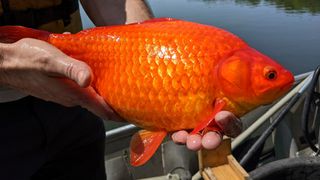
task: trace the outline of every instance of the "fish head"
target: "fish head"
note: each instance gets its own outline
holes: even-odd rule
[[[291,87],[294,81],[294,78],[291,72],[287,70],[282,66],[270,58],[251,48],[247,48],[236,51],[222,61],[218,67],[218,79],[222,92],[229,100],[234,102],[234,105],[247,106],[247,110],[257,107],[257,106],[271,103],[275,100],[284,95]]]

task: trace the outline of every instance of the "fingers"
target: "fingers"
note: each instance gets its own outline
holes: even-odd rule
[[[86,88],[80,88],[76,83],[71,80],[65,79],[60,79],[49,77],[44,77],[39,84],[46,84],[46,82],[51,82],[45,86],[41,91],[41,89],[37,91],[37,94],[31,94],[40,98],[55,102],[68,107],[79,105],[84,108],[85,108],[101,118],[105,120],[121,121],[122,119],[116,115],[113,111],[107,104],[101,96],[95,91],[93,87],[90,86]],[[58,93],[61,96],[57,96]]]
[[[103,119],[107,120],[110,119],[110,115],[114,113],[113,112],[110,107],[106,104],[102,97],[99,96],[92,87],[87,87],[89,88],[84,89],[83,93],[82,91],[83,96],[81,100],[80,105],[85,108],[97,115]]]
[[[118,116],[116,116],[103,99],[95,91],[90,85],[93,77],[90,67],[85,63],[68,56],[55,47],[43,41],[28,38],[24,38],[8,46],[8,55],[7,62],[2,69],[19,70],[17,74],[17,71],[7,72],[10,76],[11,80],[9,85],[26,93],[40,98],[46,100],[55,102],[67,106],[74,106],[79,105],[89,110],[104,119],[119,120]],[[7,83],[7,81],[5,82],[2,77],[0,81],[3,83]]]
[[[175,143],[180,144],[185,144],[187,140],[188,132],[183,130],[176,132],[172,134],[172,139]]]
[[[187,138],[186,145],[188,149],[195,151],[200,150],[202,147],[202,140],[201,142],[202,137],[198,134],[191,134],[193,135],[189,135]]]
[[[214,149],[218,147],[221,143],[222,141],[222,136],[221,134],[216,132],[210,131],[206,133],[202,136],[198,134],[190,135],[185,131],[180,131],[173,133],[172,138],[175,143],[182,144],[186,144],[187,148],[194,151],[199,150],[202,148],[209,149]],[[215,120],[218,125],[223,131],[223,133],[230,137],[235,137],[241,133],[242,129],[242,124],[240,120],[234,116],[231,112],[225,111],[221,111],[215,116]]]
[[[23,66],[20,68],[28,69],[37,70],[53,76],[60,77],[65,77],[74,81],[81,87],[86,87],[90,85],[92,78],[92,72],[89,66],[85,63],[68,56],[61,51],[55,47],[43,41],[29,38],[25,38],[11,45],[13,49],[19,49],[19,53],[15,54],[16,59],[29,59],[21,64],[21,60],[16,62],[17,66]]]
[[[68,56],[58,49],[51,45],[47,43],[35,40],[30,44],[37,47],[40,50],[37,50],[44,53],[36,54],[40,56],[35,60],[37,60],[39,69],[41,70],[45,70],[45,72],[53,74],[53,75],[65,77],[74,81],[81,87],[85,87],[89,86],[92,80],[93,73],[92,73],[91,69],[87,64],[83,62]]]
[[[111,109],[100,95],[98,95],[92,87],[89,87],[84,89],[82,100],[80,103],[81,106],[87,109],[98,116],[105,120],[121,121],[125,121],[124,120],[114,113],[112,109]]]
[[[222,139],[222,136],[219,134],[215,132],[209,132],[205,134],[202,138],[202,144],[203,148],[208,149],[214,149],[218,147],[221,143]]]
[[[226,111],[221,111],[215,116],[215,120],[219,127],[223,130],[224,134],[230,137],[235,137],[239,135],[242,131],[242,125],[241,121],[230,112]]]
[[[189,135],[187,138],[186,145],[188,149],[195,151],[202,149],[200,148],[210,149],[214,149],[218,147],[221,144],[222,138],[218,133],[214,132],[208,132],[202,137],[198,134]]]
[[[222,140],[222,136],[215,132],[209,132],[207,133],[202,137],[198,134],[189,135],[187,131],[182,130],[174,133],[173,132],[172,139],[173,141],[178,144],[186,144],[187,148],[194,151],[200,150],[201,148],[210,149],[214,149],[219,146]]]

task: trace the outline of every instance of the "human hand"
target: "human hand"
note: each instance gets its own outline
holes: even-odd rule
[[[46,100],[55,102],[68,107],[80,105],[85,108],[104,119],[119,120],[120,118],[114,114],[112,110],[90,85],[92,78],[92,73],[90,67],[85,63],[72,58],[66,55],[56,48],[45,42],[33,39],[26,38],[11,44],[4,44],[0,43],[0,84],[8,86],[33,96]]]
[[[180,144],[186,144],[187,148],[194,151],[199,150],[202,148],[209,149],[214,149],[218,147],[222,141],[222,135],[216,132],[211,131],[202,136],[198,134],[190,135],[189,135],[187,131],[182,130],[176,132],[172,134],[172,138],[175,143]],[[242,129],[242,124],[240,120],[234,116],[231,112],[225,111],[221,111],[215,116],[215,120],[218,126],[222,129],[224,134],[230,137],[235,137],[241,133]]]

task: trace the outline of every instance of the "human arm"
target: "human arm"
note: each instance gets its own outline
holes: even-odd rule
[[[46,100],[51,101],[67,106],[75,106],[79,105],[89,110],[104,119],[113,119],[117,118],[112,112],[112,111],[100,96],[95,91],[90,85],[92,78],[92,73],[90,67],[83,62],[77,60],[65,55],[61,51],[47,43],[39,40],[31,39],[26,38],[11,44],[0,43],[0,86],[7,86],[33,96]]]
[[[86,12],[90,18],[96,26],[102,26],[120,24],[126,24],[130,23],[143,21],[152,18],[153,16],[151,11],[144,0],[80,0],[83,7]]]
[[[184,131],[179,131],[172,134],[172,138],[175,143],[182,144],[186,144],[187,148],[191,150],[198,150],[202,148],[209,149],[214,149],[219,146],[222,141],[222,135],[216,132],[207,132],[205,135],[201,136],[197,134],[193,135],[189,135],[188,132]],[[235,137],[241,133],[242,129],[242,124],[240,120],[234,116],[231,112],[225,111],[221,111],[215,116],[215,120],[218,125],[222,130],[224,134],[230,137]]]

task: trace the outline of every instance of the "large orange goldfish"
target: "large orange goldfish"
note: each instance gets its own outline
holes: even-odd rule
[[[286,93],[293,83],[293,77],[291,73],[273,60],[250,47],[242,40],[236,36],[224,30],[214,27],[186,21],[166,18],[127,25],[104,27],[98,27],[82,31],[76,34],[51,34],[47,32],[21,27],[4,26],[0,28],[0,39],[10,42],[16,41],[24,37],[29,37],[43,40],[55,46],[68,55],[85,62],[92,68],[95,78],[92,85],[111,107],[121,116],[129,122],[145,129],[140,131],[133,136],[131,143],[131,165],[138,166],[144,164],[154,153],[165,137],[168,132],[184,129],[194,129],[192,133],[197,133],[213,123],[215,114],[221,110],[231,111],[237,116],[241,116],[258,106],[270,103]]]

